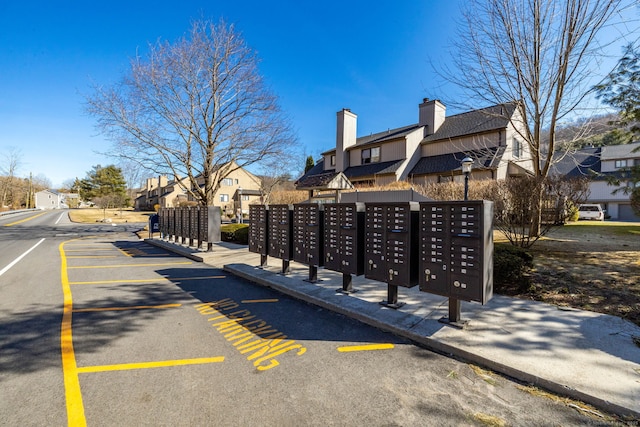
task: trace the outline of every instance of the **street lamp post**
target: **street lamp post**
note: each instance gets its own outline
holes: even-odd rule
[[[243,223],[242,210],[242,188],[240,187],[238,187],[238,198],[239,202],[238,215],[238,223]]]
[[[449,297],[449,316],[448,323],[459,324],[461,320],[461,301],[455,298]],[[464,196],[463,200],[466,201],[468,200],[468,189],[469,175],[470,175],[473,163],[473,159],[467,156],[461,162],[462,168],[462,172],[464,175]]]

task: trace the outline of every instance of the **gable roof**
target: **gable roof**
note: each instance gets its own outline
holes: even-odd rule
[[[353,186],[346,176],[340,172],[336,172],[335,169],[324,171],[324,160],[319,160],[314,166],[295,182],[295,185],[298,190],[309,190],[316,189],[320,190],[325,189],[342,189],[353,188]]]
[[[461,160],[468,156],[474,159],[474,169],[493,169],[497,168],[505,151],[505,147],[492,147],[484,149],[465,152],[459,152],[421,158],[411,171],[409,175],[424,175],[448,172],[455,170],[461,169]]]
[[[445,118],[444,122],[436,132],[424,138],[422,143],[465,136],[467,135],[483,133],[495,130],[506,128],[518,105],[517,101],[508,103],[500,104],[459,114],[451,116]]]

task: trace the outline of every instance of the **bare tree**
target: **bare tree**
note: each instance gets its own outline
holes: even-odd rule
[[[287,152],[297,141],[288,120],[279,107],[276,96],[269,90],[258,70],[258,58],[256,52],[247,46],[241,35],[223,21],[216,23],[204,20],[194,22],[188,34],[173,43],[161,42],[151,45],[146,58],[137,57],[132,60],[130,73],[120,82],[109,88],[95,88],[95,94],[87,99],[87,110],[97,118],[98,128],[114,142],[115,155],[134,162],[159,174],[166,174],[179,178],[188,178],[190,195],[202,205],[211,205],[223,178],[233,171],[275,157],[285,157]]]
[[[0,207],[7,206],[7,201],[11,198],[11,204],[15,205],[14,189],[16,174],[21,164],[22,155],[20,150],[16,148],[10,148],[3,156],[0,165],[0,174],[4,175],[2,190],[2,197]]]
[[[593,68],[602,47],[596,37],[623,5],[623,0],[469,0],[463,15],[463,25],[455,42],[454,70],[446,69],[440,74],[462,88],[471,101],[495,104],[514,101],[521,102],[521,117],[512,118],[516,129],[521,129],[519,137],[530,147],[537,184],[528,231],[532,236],[539,235],[543,196],[542,185],[553,164],[567,154],[567,144],[563,144],[565,151],[558,151],[556,130],[560,122],[578,108],[591,91]]]

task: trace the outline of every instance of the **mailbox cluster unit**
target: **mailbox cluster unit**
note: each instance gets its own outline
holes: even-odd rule
[[[363,254],[364,244],[364,224],[365,206],[363,202],[350,203],[329,204],[325,206],[324,248],[325,258],[325,268],[330,270],[358,276],[364,274],[364,258]]]
[[[293,260],[310,266],[310,280],[315,279],[318,266],[343,273],[343,291],[351,291],[351,275],[363,275],[367,278],[388,283],[388,306],[397,307],[397,288],[418,286],[423,291],[456,299],[486,303],[492,296],[492,266],[493,248],[492,231],[493,203],[486,201],[451,202],[341,203],[321,205],[315,204],[275,205],[251,205],[250,212],[249,251],[261,254],[265,266],[267,256],[283,259],[283,273],[287,273],[289,260]]]
[[[493,269],[493,244],[492,231],[493,203],[486,201],[465,201],[463,202],[420,202],[420,209],[420,290],[426,292],[462,300],[485,303],[492,297],[493,289],[492,273]]]
[[[314,204],[295,204],[293,214],[293,229],[294,247],[293,260],[303,264],[316,267],[323,266],[324,262],[323,232],[324,228],[324,211],[322,205]]]
[[[260,254],[261,258],[261,266],[265,266],[268,253],[267,237],[269,232],[268,227],[268,213],[266,205],[253,204],[249,206],[249,215],[251,220],[251,224],[249,228],[248,241],[248,251]]]

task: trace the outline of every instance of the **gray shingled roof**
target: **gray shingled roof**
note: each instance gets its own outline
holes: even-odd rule
[[[510,103],[500,104],[489,107],[468,112],[446,117],[444,122],[435,133],[424,138],[422,142],[428,142],[459,137],[467,135],[481,133],[504,128],[509,124],[509,120],[515,111],[518,104],[515,101]]]
[[[465,152],[461,152],[421,158],[411,171],[409,175],[423,175],[449,172],[455,170],[461,169],[461,160],[468,156],[474,159],[473,169],[496,169],[505,151],[505,147],[492,147],[490,148]]]
[[[601,148],[584,148],[572,154],[568,154],[558,162],[551,167],[551,174],[563,176],[570,178],[588,176],[593,177],[594,173],[599,174],[601,170]]]
[[[391,161],[372,163],[347,168],[344,173],[349,179],[380,174],[386,174],[395,173],[405,160],[405,159]]]
[[[363,145],[370,144],[374,144],[381,143],[386,141],[405,137],[412,132],[421,127],[417,124],[410,125],[373,134],[357,138],[355,146],[348,147],[347,149],[359,148]]]

